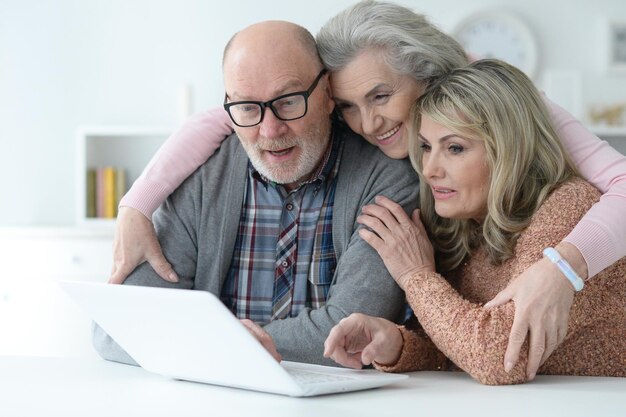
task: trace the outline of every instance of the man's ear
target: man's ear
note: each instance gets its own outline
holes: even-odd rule
[[[328,114],[332,114],[333,111],[335,106],[335,101],[334,103],[330,79],[330,72],[323,77],[326,78],[326,85],[324,91],[327,97],[328,110]]]

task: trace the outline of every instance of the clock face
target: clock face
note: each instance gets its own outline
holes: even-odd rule
[[[495,58],[503,60],[519,68],[532,78],[536,69],[537,52],[534,38],[530,30],[518,19],[513,14],[495,13],[485,13],[473,16],[459,24],[454,32],[454,36],[464,48],[472,59]]]

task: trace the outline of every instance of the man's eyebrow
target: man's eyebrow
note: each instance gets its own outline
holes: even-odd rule
[[[268,101],[276,97],[286,94],[294,93],[304,91],[306,87],[302,87],[302,82],[294,79],[287,82],[280,87],[272,91],[272,97],[268,98]]]
[[[271,100],[281,95],[293,93],[303,91],[302,83],[298,80],[293,79],[287,82],[279,88],[273,91],[272,96],[266,98],[262,100],[257,98],[251,98],[248,96],[241,95],[236,91],[231,94],[227,94],[228,99],[231,101],[262,101]]]

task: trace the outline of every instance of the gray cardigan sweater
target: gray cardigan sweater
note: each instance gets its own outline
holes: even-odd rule
[[[337,181],[332,226],[333,241],[337,264],[326,305],[318,309],[306,309],[296,317],[271,322],[263,327],[271,336],[284,359],[288,360],[333,365],[333,361],[323,358],[323,343],[331,328],[343,318],[356,311],[393,320],[397,319],[404,302],[403,293],[391,278],[378,254],[358,236],[356,219],[362,206],[373,202],[375,196],[384,195],[399,203],[409,212],[417,207],[418,179],[407,160],[390,160],[376,148],[354,134],[335,127],[336,138],[344,138],[345,143]],[[155,213],[153,221],[165,256],[179,275],[180,281],[175,285],[162,280],[147,263],[140,265],[125,281],[126,285],[160,286],[210,291],[219,296],[230,266],[242,207],[246,181],[248,158],[235,134],[224,141],[220,149],[179,187]],[[94,347],[103,358],[119,362],[135,364],[134,360],[101,329],[96,324],[93,334]]]

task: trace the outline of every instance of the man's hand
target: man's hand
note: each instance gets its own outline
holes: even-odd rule
[[[485,305],[486,309],[502,305],[511,300],[515,302],[515,315],[504,360],[505,371],[509,372],[515,365],[519,359],[519,352],[528,332],[530,332],[529,354],[526,372],[529,381],[534,378],[538,369],[565,338],[567,331],[569,315],[575,291],[573,287],[556,266],[544,258],[532,265],[489,302]],[[562,244],[556,247],[563,257],[570,253],[572,245]],[[582,277],[586,277],[586,263],[583,270],[578,262],[570,262]],[[578,255],[582,258],[579,252],[574,248]]]
[[[157,274],[166,281],[173,282],[178,282],[178,277],[164,256],[156,235],[152,222],[139,211],[129,207],[120,207],[116,223],[116,229],[113,248],[113,265],[111,275],[108,282],[114,284],[122,284],[131,272],[144,261],[148,261]]]
[[[342,366],[359,369],[364,365],[368,365],[374,362],[381,364],[393,364],[399,359],[403,344],[403,338],[395,324],[387,320],[358,313],[354,313],[340,321],[331,331],[324,344],[324,357],[332,359]]]
[[[271,336],[261,327],[251,320],[247,319],[241,319],[240,321],[246,328],[262,345],[274,358],[278,362],[282,362],[282,356],[278,352]]]

